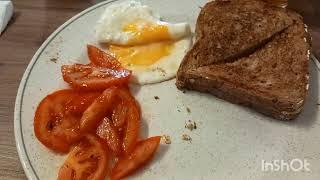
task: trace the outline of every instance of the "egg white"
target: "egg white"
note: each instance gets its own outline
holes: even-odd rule
[[[97,23],[95,30],[96,39],[101,43],[106,43],[118,45],[127,45],[130,39],[134,38],[134,34],[128,32],[124,32],[123,29],[126,25],[134,23],[139,20],[142,20],[146,22],[151,22],[155,24],[159,24],[164,25],[168,27],[168,32],[173,40],[177,40],[190,35],[191,31],[190,25],[186,23],[178,23],[176,24],[160,21],[160,15],[154,12],[147,6],[135,1],[125,1],[118,4],[114,4],[107,7],[101,16]]]
[[[148,66],[131,65],[126,67],[124,67],[132,71],[132,77],[131,82],[142,85],[162,82],[174,78],[184,56],[191,46],[192,45],[191,30],[189,23],[178,23],[176,24],[160,21],[160,16],[154,12],[147,6],[143,5],[139,2],[133,1],[125,1],[121,3],[112,5],[106,8],[101,17],[97,23],[95,34],[98,42],[116,45],[136,45],[128,43],[135,36],[130,32],[126,32],[122,29],[129,24],[143,21],[144,22],[151,22],[154,24],[159,24],[167,26],[170,37],[175,42],[170,52],[170,54],[161,58],[153,64]]]

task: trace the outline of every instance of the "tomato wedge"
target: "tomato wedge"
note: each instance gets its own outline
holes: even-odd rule
[[[62,167],[60,168],[58,176],[58,180],[101,180],[105,179],[107,175],[108,165],[108,156],[103,143],[99,138],[93,135],[88,134],[81,140],[79,144],[72,149]]]
[[[114,57],[112,55],[105,52],[96,47],[91,45],[87,45],[88,56],[91,63],[92,63],[97,66],[103,67],[107,67],[113,69],[117,69],[121,67],[121,65],[119,61]]]
[[[123,145],[123,149],[126,154],[129,154],[133,149],[138,140],[140,127],[140,108],[138,104],[130,92],[129,89],[123,88],[122,88],[118,90],[118,95],[122,100],[127,102],[128,112],[127,110],[126,117],[126,126],[124,130]]]
[[[133,152],[131,153],[127,156],[123,158],[120,158],[113,169],[112,169],[110,177],[111,180],[117,180],[123,178],[128,175],[132,173],[139,168],[140,168],[151,159],[158,148],[160,141],[161,137],[159,136],[155,136],[139,142]]]
[[[107,116],[110,111],[111,114],[112,107],[116,98],[115,97],[118,88],[116,87],[113,87],[106,89],[99,97],[95,99],[91,105],[85,110],[81,118],[80,123],[80,128],[81,132],[87,132],[94,131],[102,120],[103,118]]]
[[[96,131],[96,133],[101,139],[105,140],[109,148],[110,149],[111,149],[114,154],[114,155],[119,156],[121,153],[121,146],[122,142],[117,129],[113,126],[112,121],[108,118],[106,116],[98,127]]]
[[[70,86],[76,89],[89,90],[103,90],[112,86],[123,85],[128,83],[131,73],[129,70],[123,69],[118,70],[105,67],[99,67],[92,65],[75,64],[71,65],[64,65],[60,68],[65,82],[69,83]]]
[[[47,147],[57,152],[68,152],[70,145],[76,141],[80,139],[79,126],[79,121],[82,114],[81,110],[86,108],[93,100],[91,97],[97,96],[99,94],[95,92],[79,92],[69,89],[57,91],[47,96],[42,100],[38,106],[35,114],[34,123],[34,128],[35,134],[39,141]],[[71,103],[76,101],[77,100],[86,99],[87,103],[80,108],[79,103]]]
[[[101,92],[78,92],[74,94],[72,100],[66,103],[66,113],[81,114],[87,109],[98,96],[101,95]]]
[[[119,100],[121,101],[117,103],[119,104],[116,104],[113,110],[112,117],[112,121],[114,126],[118,128],[120,128],[124,126],[126,122],[128,114],[129,106],[129,102],[128,104],[127,100]]]
[[[140,114],[139,110],[136,105],[132,104],[131,103],[131,107],[129,107],[127,120],[126,127],[124,131],[123,144],[123,149],[126,154],[130,153],[134,147],[137,141],[139,136],[140,124]]]

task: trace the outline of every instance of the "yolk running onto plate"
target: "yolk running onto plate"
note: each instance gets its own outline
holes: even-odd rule
[[[168,26],[165,24],[157,24],[152,22],[148,22],[141,20],[133,23],[127,24],[127,25],[123,27],[123,31],[132,33],[134,37],[131,39],[129,39],[128,45],[141,44],[145,44],[153,42],[165,41],[170,40],[172,39],[170,35],[168,30]]]
[[[173,48],[174,44],[174,42],[170,41],[166,41],[162,42],[154,43],[144,45],[134,46],[122,46],[110,45],[109,47],[109,51],[120,61],[122,65],[126,67],[131,66],[149,66],[155,63],[163,57],[168,56]]]

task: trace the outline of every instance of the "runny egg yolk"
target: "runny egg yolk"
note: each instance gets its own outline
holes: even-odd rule
[[[149,22],[141,20],[139,20],[132,23],[130,23],[124,26],[123,29],[124,32],[128,32],[132,34],[134,38],[130,38],[128,42],[128,45],[146,44],[149,43],[163,41],[167,41],[172,39],[169,33],[168,27],[169,26],[165,24]]]
[[[165,41],[161,42],[153,43],[143,45],[131,46],[123,46],[111,45],[109,46],[109,50],[121,63],[124,67],[137,66],[149,66],[155,63],[163,57],[168,56],[171,52],[172,49],[174,45],[174,42],[170,41]]]
[[[121,63],[125,67],[135,66],[144,67],[149,66],[155,63],[163,57],[167,56],[170,54],[174,44],[168,30],[168,26],[165,24],[150,22],[143,20],[138,20],[124,26],[122,30],[129,33],[133,35],[128,41],[126,46],[110,45],[109,50]]]

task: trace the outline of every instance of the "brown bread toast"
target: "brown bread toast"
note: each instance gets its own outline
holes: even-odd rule
[[[208,92],[218,97],[234,103],[244,105],[252,108],[264,114],[283,120],[288,120],[296,118],[301,111],[303,106],[308,87],[308,63],[310,51],[310,42],[308,33],[300,15],[293,12],[286,12],[287,16],[292,20],[292,24],[283,30],[275,34],[264,44],[256,49],[253,53],[239,57],[230,62],[228,61],[215,62],[205,65],[194,63],[198,66],[188,66],[186,62],[196,60],[190,53],[198,47],[193,47],[184,59],[180,67],[177,76],[177,87],[200,91],[201,92]],[[206,42],[201,40],[201,36],[200,27],[197,27],[197,32],[200,33],[200,37],[197,43],[201,44]],[[198,54],[204,53],[199,50]],[[214,49],[211,53],[215,53]]]
[[[187,55],[187,59],[194,58],[195,60],[182,61],[184,67],[188,68],[192,68],[209,64],[230,61],[237,58],[251,53],[263,45],[275,34],[281,31],[292,24],[292,20],[287,14],[285,9],[269,6],[265,2],[257,0],[239,0],[221,1],[208,2],[202,9],[198,17],[196,27],[196,39],[202,39],[201,43],[196,42],[191,50]]]

